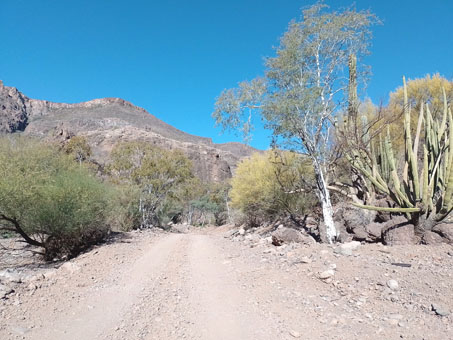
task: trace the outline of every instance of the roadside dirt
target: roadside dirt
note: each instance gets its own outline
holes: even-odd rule
[[[334,247],[318,244],[275,247],[256,237],[229,237],[228,230],[219,228],[182,234],[143,232],[128,233],[115,242],[100,246],[66,263],[39,264],[34,256],[21,267],[6,272],[10,274],[7,282],[4,268],[13,266],[11,261],[3,265],[3,284],[14,290],[0,300],[0,339],[78,340],[83,339],[226,339],[366,339],[451,339],[453,332],[453,248],[446,245],[434,247],[422,246],[394,247],[390,248],[379,245],[360,246],[350,257],[334,253]],[[447,315],[441,316],[432,310],[432,304]],[[389,288],[389,280],[396,280],[398,287]],[[325,279],[320,278],[326,270],[332,275]],[[391,263],[406,263],[411,267],[396,266]],[[4,250],[0,259],[7,258]]]

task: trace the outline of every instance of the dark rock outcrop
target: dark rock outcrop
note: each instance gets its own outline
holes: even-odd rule
[[[66,139],[76,135],[85,136],[93,150],[93,158],[100,163],[105,163],[114,145],[121,141],[144,141],[166,149],[181,149],[193,162],[195,172],[202,180],[218,182],[230,178],[235,167],[239,160],[252,154],[256,149],[240,143],[232,143],[216,144],[210,139],[189,134],[175,128],[150,114],[145,110],[119,98],[110,98],[96,99],[86,102],[74,104],[56,103],[43,100],[30,99],[15,88],[5,86],[0,81],[0,133],[22,132],[27,135],[50,140]]]

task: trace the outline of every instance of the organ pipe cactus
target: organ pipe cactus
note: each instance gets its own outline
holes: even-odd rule
[[[404,94],[404,122],[405,144],[404,163],[398,168],[400,162],[396,159],[391,137],[387,125],[387,132],[385,136],[381,133],[368,143],[361,143],[367,147],[363,149],[351,147],[347,150],[346,155],[352,167],[362,174],[369,182],[374,190],[383,194],[393,203],[391,207],[380,207],[364,204],[352,203],[356,206],[365,209],[398,213],[404,213],[419,231],[428,229],[445,218],[453,210],[453,152],[452,148],[453,128],[453,119],[451,110],[448,105],[445,90],[443,90],[443,113],[440,119],[433,119],[428,103],[421,103],[414,139],[411,130],[411,108],[408,103],[406,82],[403,76]],[[349,111],[342,129],[357,129],[358,123],[357,95],[355,82],[352,78],[350,82],[349,95]],[[354,58],[350,60],[350,79],[355,76],[355,65]],[[365,133],[360,138],[368,138]],[[422,155],[418,152],[421,145]]]

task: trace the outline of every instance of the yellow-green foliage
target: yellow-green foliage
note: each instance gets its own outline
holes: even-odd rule
[[[312,207],[316,198],[312,195],[312,190],[306,190],[313,178],[313,172],[309,163],[296,153],[279,151],[268,151],[264,153],[255,153],[249,158],[242,161],[238,166],[231,183],[232,187],[230,194],[232,206],[253,218],[269,218],[275,216],[289,214],[299,215],[304,213],[307,208]]]
[[[444,107],[444,100],[442,87],[444,89],[447,97],[447,102],[453,101],[453,82],[449,81],[438,74],[432,76],[428,75],[424,78],[420,78],[407,81],[407,96],[408,104],[411,108],[410,118],[411,134],[415,134],[418,122],[421,103],[426,103],[429,105],[433,119],[442,119]],[[404,90],[402,86],[391,93],[389,104],[385,111],[388,116],[390,121],[394,121],[390,125],[390,134],[395,151],[399,154],[404,150],[404,130],[401,128],[404,122]],[[421,139],[425,138],[422,134]]]
[[[421,103],[428,103],[434,119],[441,118],[443,112],[444,104],[443,92],[442,88],[445,90],[448,103],[453,99],[453,82],[450,81],[438,74],[432,75],[427,75],[423,78],[412,79],[407,81],[407,91],[408,103],[412,109],[412,113],[411,115],[414,120],[417,120]],[[398,110],[403,111],[404,99],[404,89],[403,86],[396,88],[396,91],[390,94],[390,98],[389,107],[394,110]]]
[[[81,136],[74,136],[64,145],[63,149],[66,153],[70,155],[76,160],[80,163],[86,160],[91,156],[92,152],[91,148],[87,141],[85,137]]]
[[[0,139],[0,229],[18,233],[29,243],[45,248],[47,258],[62,254],[74,254],[87,245],[104,237],[108,231],[107,218],[109,214],[109,191],[106,186],[93,176],[89,170],[73,161],[70,157],[60,151],[56,148],[34,140],[13,137]]]

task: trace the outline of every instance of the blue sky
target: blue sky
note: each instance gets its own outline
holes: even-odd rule
[[[151,114],[180,129],[193,134],[212,138],[216,143],[241,139],[230,134],[222,135],[210,116],[216,96],[225,88],[234,87],[239,81],[251,79],[263,73],[263,57],[274,55],[272,47],[277,45],[290,20],[300,16],[300,8],[309,5],[314,1],[294,0],[231,0],[227,1],[187,0],[148,1],[144,0],[16,0],[2,2],[0,13],[0,31],[2,38],[0,50],[0,77],[6,85],[16,87],[30,97],[52,101],[73,103],[103,97],[121,97],[147,109]],[[453,80],[453,0],[357,0],[356,9],[370,9],[384,21],[384,25],[375,27],[371,56],[366,59],[373,72],[366,94],[376,103],[387,100],[389,92],[401,84],[401,77],[414,78],[437,72]],[[264,149],[270,144],[265,132],[257,130],[250,145]],[[333,8],[351,5],[352,1],[333,0],[325,2]]]

